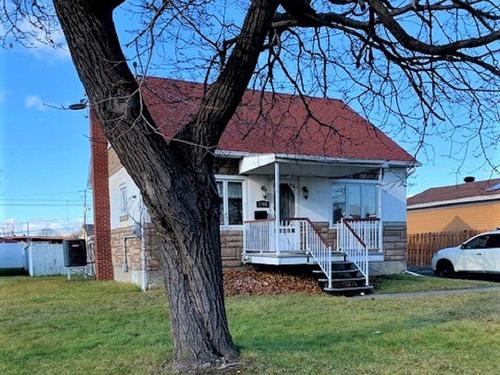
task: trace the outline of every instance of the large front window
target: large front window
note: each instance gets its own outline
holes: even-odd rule
[[[338,222],[344,217],[356,219],[367,218],[373,218],[377,216],[377,193],[375,184],[334,184],[331,191],[332,203],[332,225]]]
[[[222,226],[239,225],[243,225],[243,207],[242,186],[242,182],[236,181],[218,180],[217,185],[218,193],[221,198],[220,209],[220,223]]]

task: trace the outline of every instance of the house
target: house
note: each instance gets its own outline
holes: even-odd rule
[[[368,274],[384,274],[402,272],[405,268],[406,242],[406,173],[417,164],[412,156],[340,100],[306,97],[307,109],[299,96],[248,90],[222,137],[216,152],[215,172],[220,196],[222,216],[220,226],[223,264],[227,266],[254,264],[275,266],[292,265],[315,265],[331,288],[335,273],[342,274],[335,263],[353,264],[352,275],[357,275],[368,285]],[[94,223],[96,268],[97,278],[147,283],[160,277],[152,242],[140,231],[147,219],[138,190],[111,147],[107,147],[96,118],[91,115],[92,153],[92,180],[94,199]],[[204,88],[202,84],[151,77],[145,80],[143,94],[152,115],[166,137],[171,138],[190,117],[201,99]]]
[[[494,229],[500,225],[500,178],[481,181],[475,181],[473,177],[465,177],[464,183],[455,185],[432,188],[426,190],[408,199],[408,211],[407,216],[409,233],[442,232],[451,232],[471,230],[482,231]]]

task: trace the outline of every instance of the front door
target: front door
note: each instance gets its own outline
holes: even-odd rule
[[[290,184],[286,183],[282,183],[284,184],[280,184],[280,216],[281,220],[295,217],[295,194],[293,189]]]
[[[281,221],[280,232],[280,247],[281,251],[299,251],[299,243],[298,239],[299,231],[297,227],[297,223],[293,220],[288,220],[295,216],[295,193],[291,185],[287,183],[280,184],[280,217]]]

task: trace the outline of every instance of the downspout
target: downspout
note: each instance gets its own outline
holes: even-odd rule
[[[122,270],[123,272],[127,272],[129,271],[128,264],[128,256],[127,241],[130,239],[135,239],[138,237],[135,235],[128,235],[130,236],[125,236],[123,239],[123,248],[124,262],[122,266]]]

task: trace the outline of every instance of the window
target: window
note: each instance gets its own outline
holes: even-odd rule
[[[375,185],[362,185],[362,207],[363,217],[368,218],[372,218],[377,216],[377,193]]]
[[[345,194],[345,185],[334,185],[332,190],[333,206],[333,223],[339,222],[346,214],[346,207],[345,203],[346,199]]]
[[[121,185],[120,188],[120,209],[121,213],[125,215],[128,214],[128,196],[127,189],[126,185]]]
[[[484,235],[476,238],[472,240],[465,244],[463,248],[466,249],[479,249],[496,248],[500,248],[500,235],[496,235],[492,234],[493,235]]]
[[[500,235],[498,234],[492,234],[494,235],[490,235],[488,240],[487,247],[488,248],[500,248]]]
[[[374,184],[334,184],[332,187],[332,225],[338,222],[344,217],[348,217],[357,219],[364,218],[372,218],[377,217],[377,186]]]
[[[489,236],[485,235],[473,239],[464,245],[464,249],[481,249],[485,248],[489,238]]]
[[[221,198],[220,209],[220,225],[224,226],[239,225],[243,225],[243,207],[242,186],[242,182],[238,181],[218,180],[217,185],[218,193]]]
[[[224,219],[225,215],[224,208],[224,202],[223,187],[223,183],[222,181],[218,181],[216,182],[217,186],[218,194],[221,199],[220,202],[220,225],[224,225]]]
[[[347,205],[347,209],[346,211],[347,215],[353,218],[361,218],[361,186],[357,185],[347,185],[347,193],[346,197]]]
[[[228,182],[227,187],[228,195],[227,193],[228,205],[228,225],[243,225],[242,213],[243,209],[242,204],[242,184],[239,182]]]

